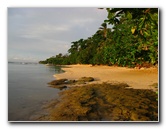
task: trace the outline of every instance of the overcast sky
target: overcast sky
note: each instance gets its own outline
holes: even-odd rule
[[[85,39],[93,35],[107,17],[107,13],[105,9],[101,10],[97,8],[62,8],[8,8],[8,61],[20,61],[29,62],[27,61],[37,62],[40,60],[44,60],[49,57],[54,56],[60,53],[66,54],[71,45],[71,42],[79,40],[81,38]]]

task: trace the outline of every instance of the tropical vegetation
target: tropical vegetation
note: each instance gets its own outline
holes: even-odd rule
[[[158,8],[106,8],[108,14],[107,19],[103,21],[103,22],[96,32],[96,33],[86,39],[80,39],[71,43],[71,46],[66,55],[59,54],[55,56],[49,58],[43,61],[38,62],[46,64],[46,63],[58,65],[75,64],[82,64],[105,65],[113,65],[129,67],[136,67],[134,66],[144,67],[156,65],[158,64]],[[107,25],[111,25],[110,29]]]

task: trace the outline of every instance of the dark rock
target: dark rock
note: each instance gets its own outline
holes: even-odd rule
[[[49,87],[56,88],[62,90],[67,88],[67,86],[61,85],[52,85]]]
[[[47,83],[49,84],[52,85],[57,85],[66,84],[68,80],[69,79],[58,79],[60,80],[55,80],[51,82]]]
[[[94,78],[90,77],[82,77],[75,82],[77,84],[86,84],[86,82],[89,82],[94,81]]]
[[[92,77],[83,77],[77,80],[78,81],[89,82],[94,81],[94,78]]]
[[[74,83],[77,84],[86,84],[85,81],[82,80],[78,80]]]
[[[86,84],[86,82],[89,82],[94,81],[94,78],[90,77],[83,77],[77,80],[72,80],[64,79],[54,80],[48,83],[48,84],[52,86],[49,87],[53,87],[57,88],[57,86],[62,85],[66,84],[64,85],[70,84],[74,84],[72,85],[77,84]]]
[[[75,80],[70,80],[69,79],[68,84],[72,84],[76,82]]]

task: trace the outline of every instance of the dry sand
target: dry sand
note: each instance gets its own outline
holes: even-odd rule
[[[158,83],[158,69],[156,68],[145,68],[137,69],[122,67],[105,66],[101,66],[83,65],[66,65],[66,66],[62,68],[65,72],[60,74],[56,74],[53,76],[57,79],[67,78],[68,79],[78,79],[82,77],[91,77],[95,78],[95,81],[91,83],[101,83],[105,82],[112,83],[126,83],[133,88],[138,89],[152,89],[152,85],[155,83]]]

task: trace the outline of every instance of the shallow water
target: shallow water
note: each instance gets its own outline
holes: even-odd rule
[[[46,102],[54,98],[57,98],[58,96],[59,89],[50,88],[47,83],[55,79],[52,75],[56,73],[61,73],[62,71],[59,67],[40,65],[42,64],[27,64],[13,63],[9,63],[8,66],[8,120],[11,121],[30,121],[34,114],[40,110],[42,105]]]

